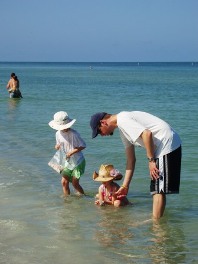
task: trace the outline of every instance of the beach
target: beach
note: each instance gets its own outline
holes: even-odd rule
[[[197,244],[197,216],[198,212],[197,199],[197,177],[198,165],[197,161],[198,131],[197,122],[198,102],[198,70],[197,63],[59,63],[6,63],[0,62],[1,79],[0,110],[1,114],[0,123],[1,146],[0,161],[0,263],[12,264],[41,263],[56,264],[67,263],[113,263],[149,263],[198,263]],[[129,191],[128,198],[132,205],[121,208],[99,207],[94,204],[94,198],[100,185],[92,180],[93,171],[98,171],[101,164],[114,164],[123,174],[125,170],[125,152],[118,132],[112,137],[92,139],[89,124],[90,116],[97,112],[117,113],[124,110],[129,111],[137,110],[149,112],[167,121],[178,133],[182,140],[182,165],[180,195],[167,195],[167,204],[164,217],[158,222],[152,222],[152,198],[149,192],[150,181],[145,150],[140,148],[136,149],[137,162],[134,176]],[[88,146],[83,152],[86,159],[86,170],[80,181],[86,193],[85,197],[78,197],[73,190],[71,196],[63,198],[60,175],[49,167],[48,163],[55,153],[55,131],[47,125],[57,111],[66,111],[70,117],[77,120],[73,128],[79,132]],[[6,90],[6,85],[11,72],[15,72],[20,80],[20,88],[24,99],[10,99]]]

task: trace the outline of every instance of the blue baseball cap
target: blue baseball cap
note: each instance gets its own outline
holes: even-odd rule
[[[95,138],[98,134],[99,133],[98,128],[100,124],[100,120],[104,119],[102,118],[108,113],[102,112],[98,112],[100,113],[97,113],[91,116],[90,125],[92,129],[92,138]]]

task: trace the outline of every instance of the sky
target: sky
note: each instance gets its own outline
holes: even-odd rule
[[[198,61],[198,0],[0,0],[0,61],[45,62],[163,62]]]

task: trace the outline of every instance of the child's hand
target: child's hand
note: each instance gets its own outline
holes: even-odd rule
[[[60,148],[60,144],[56,144],[55,147],[56,150],[59,150]]]
[[[66,154],[66,159],[69,159],[72,155],[72,153],[70,152]]]
[[[105,202],[104,201],[96,200],[95,203],[96,205],[100,205],[101,206],[105,205]]]
[[[70,158],[71,156],[78,152],[78,149],[76,148],[67,153],[66,158]]]
[[[99,199],[98,201],[97,199],[95,202],[96,205],[99,205],[100,203]]]

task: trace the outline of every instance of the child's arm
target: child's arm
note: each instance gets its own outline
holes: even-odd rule
[[[56,150],[59,150],[61,146],[61,143],[59,141],[58,130],[55,135],[56,142],[55,147]]]
[[[104,198],[102,192],[102,185],[101,185],[98,190],[98,197],[99,199],[95,201],[95,204],[98,205],[103,206],[105,203]]]
[[[84,147],[75,147],[73,150],[67,153],[67,158],[69,158],[76,153],[77,153],[83,150],[84,149],[86,148]]]
[[[56,150],[59,150],[60,148],[60,144],[56,144],[55,147]]]

